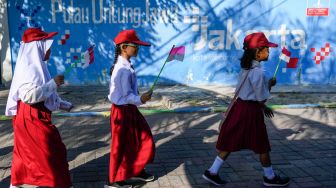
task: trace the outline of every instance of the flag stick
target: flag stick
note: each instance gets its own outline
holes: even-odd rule
[[[274,73],[273,78],[276,78],[276,74],[278,70],[281,60],[280,57],[276,68],[276,69]]]
[[[167,62],[169,57],[172,50],[173,50],[175,46],[174,44],[170,51],[167,58],[164,63],[163,66],[162,66],[160,71],[153,84],[150,89],[152,92],[154,88],[157,83],[157,82],[164,67]]]
[[[73,63],[72,63],[70,67],[68,67],[64,73],[64,76],[68,74],[72,69],[72,68],[76,66],[79,61],[81,61],[82,57],[80,57],[80,58]]]

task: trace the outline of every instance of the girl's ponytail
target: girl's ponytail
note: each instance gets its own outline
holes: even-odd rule
[[[120,47],[120,45],[116,45],[115,52],[114,61],[110,69],[110,75],[112,75],[113,70],[116,63],[118,59],[118,55],[119,56],[121,52]]]
[[[257,49],[251,49],[247,48],[247,44],[244,43],[244,48],[243,46],[244,52],[244,53],[242,57],[240,59],[241,62],[240,63],[242,69],[247,69],[245,70],[251,69],[252,65],[252,61],[255,60],[256,56]]]

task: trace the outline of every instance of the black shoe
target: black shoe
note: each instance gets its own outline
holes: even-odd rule
[[[209,170],[205,170],[204,174],[202,176],[205,180],[215,185],[220,186],[225,184],[226,182],[220,178],[218,174],[214,175],[211,174]]]
[[[287,177],[280,177],[279,175],[275,175],[275,177],[274,178],[270,180],[266,177],[265,176],[263,177],[264,181],[264,183],[262,183],[266,186],[287,186],[289,183],[290,179]]]
[[[136,176],[131,178],[133,180],[138,180],[146,182],[150,182],[154,180],[155,178],[155,176],[146,172],[145,170],[142,170],[140,174]]]
[[[117,181],[119,182],[115,182],[110,185],[104,185],[104,188],[132,188],[133,186],[129,184],[126,183],[128,182],[122,181]]]

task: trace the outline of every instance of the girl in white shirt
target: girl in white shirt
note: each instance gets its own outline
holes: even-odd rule
[[[60,109],[68,111],[72,108],[72,104],[61,99],[57,93],[57,88],[64,83],[64,76],[61,75],[51,78],[45,62],[49,59],[50,53],[50,49],[53,41],[51,38],[58,33],[56,32],[47,33],[38,28],[30,28],[25,31],[21,42],[16,65],[6,106],[6,116],[13,116],[14,144],[11,172],[11,187],[17,187],[23,184],[51,187],[68,188],[72,186],[68,166],[66,148],[56,127],[51,123],[51,115],[52,111]]]
[[[239,76],[237,88],[241,87],[238,94],[238,98],[231,109],[222,125],[216,146],[219,153],[211,167],[203,173],[203,178],[206,180],[216,185],[222,185],[226,183],[221,179],[218,174],[219,169],[231,152],[238,151],[242,149],[249,149],[260,155],[260,161],[264,170],[264,186],[286,186],[289,182],[289,178],[284,178],[277,175],[273,172],[269,153],[271,149],[269,142],[265,123],[264,122],[264,115],[269,118],[274,117],[272,110],[265,105],[265,103],[270,96],[271,87],[276,84],[275,78],[268,81],[261,66],[260,62],[267,60],[269,55],[269,47],[277,47],[277,45],[268,41],[263,33],[253,33],[246,36],[244,40],[244,53],[241,59],[241,66],[242,70]]]
[[[145,46],[149,46],[150,44],[139,40],[134,30],[123,30],[118,34],[114,40],[116,46],[114,62],[111,69],[110,91],[108,97],[112,104],[111,109],[110,123],[111,127],[111,149],[110,156],[109,179],[109,184],[104,187],[132,187],[125,180],[132,178],[146,182],[153,181],[155,176],[147,173],[144,169],[146,165],[154,160],[155,148],[153,137],[149,126],[145,119],[139,111],[137,107],[151,99],[152,91],[148,91],[140,96],[138,92],[137,80],[135,72],[130,60],[133,57],[137,56],[138,50],[140,45]]]

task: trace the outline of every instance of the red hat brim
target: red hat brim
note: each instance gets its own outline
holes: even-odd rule
[[[22,37],[22,41],[26,43],[30,43],[29,42],[42,40],[49,39],[58,34],[58,32],[52,32],[48,33],[43,31],[39,28],[28,28],[24,33]]]
[[[278,47],[278,44],[277,44],[270,42],[269,42],[267,46],[270,47],[275,47],[273,48]]]
[[[142,46],[150,46],[152,45],[146,42],[140,41],[141,40],[137,41],[133,41],[131,42]]]
[[[58,32],[52,32],[48,33],[48,35],[44,38],[47,39],[52,38],[54,36],[58,34]]]

